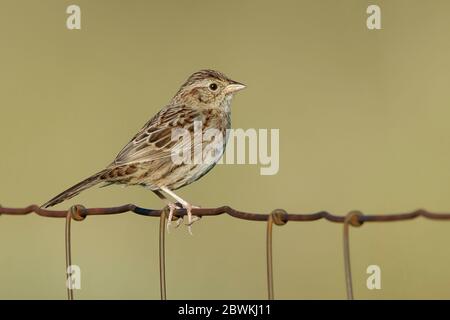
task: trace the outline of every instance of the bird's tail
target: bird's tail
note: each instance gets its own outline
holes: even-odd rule
[[[82,181],[61,193],[56,196],[41,206],[42,208],[50,207],[69,199],[77,195],[84,190],[89,188],[101,182],[100,176],[106,172],[106,169],[97,173]]]

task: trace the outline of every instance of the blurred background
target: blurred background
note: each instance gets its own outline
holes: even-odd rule
[[[233,99],[233,128],[280,128],[280,170],[275,176],[261,176],[259,165],[219,165],[201,180],[179,191],[180,196],[204,208],[227,204],[240,210],[267,213],[279,207],[296,214],[325,210],[342,215],[355,208],[369,214],[397,213],[422,208],[439,212],[450,211],[450,128],[449,124],[450,28],[449,1],[362,1],[286,1],[235,0],[221,1],[119,1],[1,0],[0,5],[1,62],[0,85],[0,204],[11,207],[41,204],[68,187],[108,165],[141,126],[170,100],[187,76],[202,68],[216,68],[249,87]],[[181,227],[167,235],[167,294],[170,299],[266,299],[265,223],[236,220],[226,215],[202,220],[194,225],[192,237]],[[372,223],[351,230],[351,248],[355,298],[369,299],[450,298],[450,249],[450,225],[419,219],[410,222]],[[82,268],[82,289],[74,293],[78,299],[159,299],[158,246],[159,219],[127,214],[73,221],[73,262]],[[0,299],[65,299],[64,220],[27,215],[22,217],[0,216]],[[274,269],[275,297],[281,299],[345,299],[341,224],[319,221],[274,227]],[[163,208],[163,204],[154,194],[140,187],[112,187],[89,190],[56,208],[65,209],[76,202],[88,207],[113,206],[131,203],[150,208]],[[66,8],[73,3],[81,6],[81,30],[66,29]],[[366,289],[366,267],[372,264],[380,265],[382,290]],[[374,4],[381,6],[382,30],[367,30],[367,5]]]

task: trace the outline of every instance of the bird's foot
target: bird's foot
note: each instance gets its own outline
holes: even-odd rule
[[[168,234],[170,232],[170,228],[174,215],[175,210],[180,209],[182,208],[176,205],[177,204],[170,203],[168,204],[169,210],[169,214],[166,226]],[[176,228],[181,224],[180,219],[181,219],[182,222],[182,218],[177,218],[175,229]]]
[[[188,218],[188,223],[186,224],[188,227],[188,231],[190,235],[193,235],[192,231],[192,227],[191,229],[193,223],[201,219],[201,217],[192,215],[192,209],[199,208],[201,207],[195,206],[194,206],[188,203],[187,202],[184,206],[187,212]]]
[[[183,220],[183,219],[184,218],[180,217],[176,220],[175,224],[175,228],[177,228],[182,224]]]

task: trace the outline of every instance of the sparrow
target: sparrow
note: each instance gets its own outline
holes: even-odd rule
[[[168,104],[152,117],[118,154],[112,163],[104,169],[69,188],[42,205],[45,208],[50,207],[76,196],[81,192],[96,185],[102,183],[104,187],[113,184],[142,186],[150,190],[166,203],[169,208],[167,228],[170,226],[175,210],[180,208],[178,204],[187,211],[189,232],[191,233],[191,224],[199,218],[192,216],[192,205],[177,195],[173,191],[192,183],[202,177],[211,170],[220,159],[225,149],[228,137],[227,133],[231,126],[231,103],[234,94],[247,86],[229,78],[221,72],[213,70],[202,70],[192,74],[184,83]],[[174,161],[174,154],[178,154],[183,151],[191,155],[198,151],[203,152],[208,148],[214,150],[216,154],[208,161]],[[197,139],[197,128],[203,132],[214,130],[222,135],[224,139]],[[175,132],[183,132],[189,139],[174,139]],[[177,222],[177,227],[180,222],[181,218]]]

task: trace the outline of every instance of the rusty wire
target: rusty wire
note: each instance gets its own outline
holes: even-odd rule
[[[72,207],[67,213],[66,219],[65,230],[65,243],[66,265],[66,284],[67,290],[68,300],[73,300],[74,298],[73,294],[72,281],[70,270],[69,268],[70,268],[72,264],[71,259],[71,230],[72,210],[73,212]]]
[[[166,300],[166,287],[165,266],[165,233],[166,223],[165,225],[167,213],[166,210],[163,210],[160,217],[160,224],[159,251],[160,273],[160,290],[161,300]]]
[[[268,299],[273,301],[274,297],[273,274],[273,266],[272,245],[272,235],[273,219],[272,215],[269,215],[267,223],[266,244],[267,270],[268,292]]]
[[[266,242],[266,247],[267,269],[268,293],[268,299],[273,301],[274,297],[273,270],[272,239],[272,231],[273,223],[280,226],[286,224],[288,220],[284,220],[287,215],[286,211],[279,209],[275,209],[268,217],[267,223]]]
[[[349,225],[356,226],[360,226],[363,224],[359,220],[360,217],[362,217],[362,213],[358,211],[350,211],[346,216],[344,221],[343,232],[343,242],[344,264],[346,284],[347,300],[354,300],[353,290],[351,269],[350,256],[349,230]]]
[[[192,213],[197,216],[215,216],[223,214],[227,214],[235,218],[253,221],[267,221],[266,241],[267,282],[268,286],[268,299],[274,299],[272,242],[272,224],[283,225],[290,221],[314,221],[322,219],[329,221],[343,224],[343,247],[345,276],[347,299],[354,299],[353,291],[350,258],[349,226],[359,226],[367,222],[387,222],[411,220],[420,217],[435,220],[450,220],[450,213],[434,213],[422,209],[406,213],[375,215],[365,215],[359,211],[352,211],[345,215],[335,215],[325,211],[307,214],[288,213],[282,209],[276,209],[269,214],[244,212],[236,210],[228,206],[213,208],[192,208]],[[35,204],[24,208],[12,208],[0,207],[0,214],[11,215],[25,215],[33,212],[41,216],[47,217],[66,218],[65,238],[66,242],[66,269],[71,265],[71,254],[70,223],[72,219],[78,221],[84,220],[88,215],[106,215],[130,212],[140,215],[155,217],[160,217],[159,255],[160,269],[160,291],[162,300],[166,300],[165,253],[165,222],[167,218],[166,209],[160,210],[142,208],[132,204],[106,208],[86,208],[81,205],[72,206],[69,210],[50,210],[41,208]],[[188,214],[185,209],[176,209],[174,217],[182,217]],[[68,287],[68,300],[73,299],[73,289]]]

